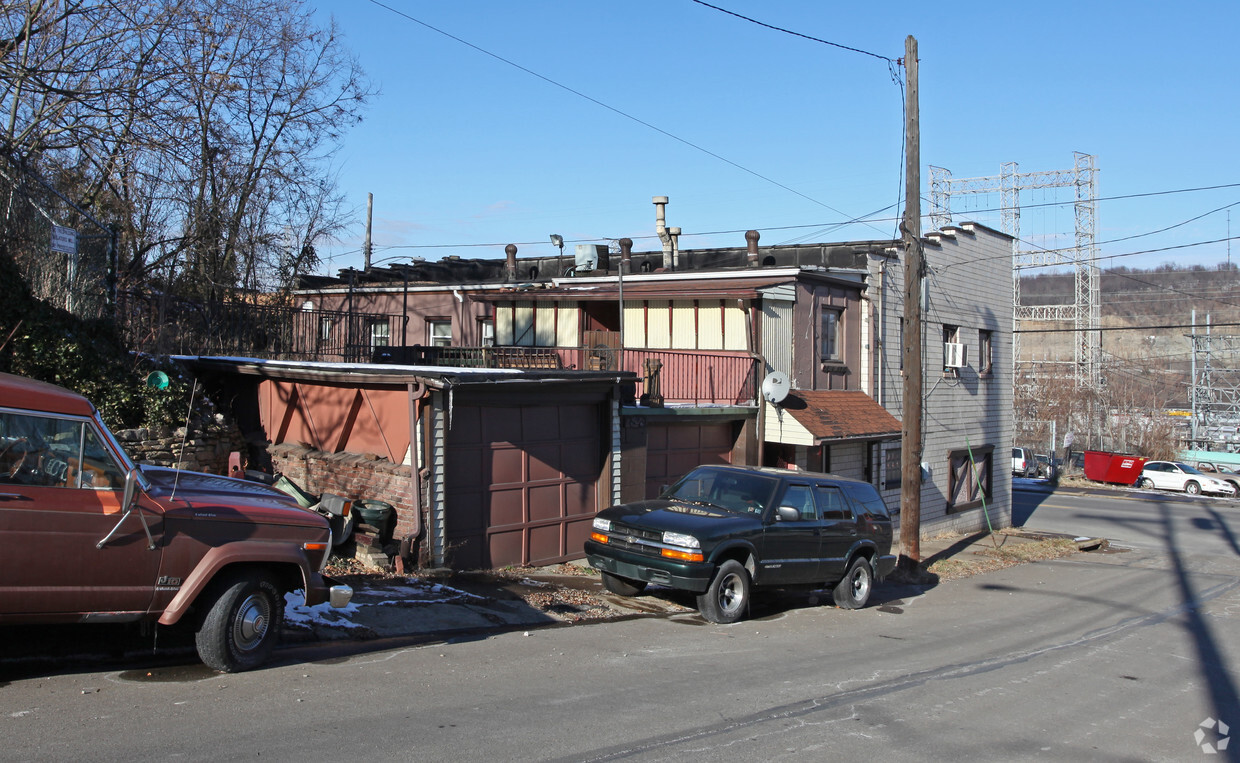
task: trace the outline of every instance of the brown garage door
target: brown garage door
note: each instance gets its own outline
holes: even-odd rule
[[[517,564],[548,564],[580,557],[598,504],[598,483],[603,470],[604,456],[600,443],[600,407],[594,404],[550,406],[492,407],[456,406],[446,448],[444,519],[449,564],[459,569],[498,567]]]
[[[663,488],[699,464],[731,464],[731,452],[736,438],[734,423],[710,424],[672,424],[651,422],[647,427],[646,498],[656,497]]]

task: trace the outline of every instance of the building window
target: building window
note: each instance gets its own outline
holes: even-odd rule
[[[945,376],[958,376],[958,370],[961,363],[959,343],[960,327],[955,325],[943,324],[942,328],[943,354],[943,371]]]
[[[824,473],[830,473],[831,469],[831,446],[824,444],[821,448],[821,462],[820,471]]]
[[[840,333],[841,314],[838,310],[823,308],[821,315],[821,361],[826,362],[837,362],[841,360]]]
[[[901,447],[887,449],[884,454],[885,459],[884,472],[884,481],[883,488],[888,490],[901,488],[902,482],[902,458]]]
[[[452,327],[450,319],[429,319],[427,322],[428,335],[427,342],[429,346],[444,347],[451,346],[452,342]]]
[[[390,325],[387,319],[375,319],[368,321],[367,331],[368,335],[370,349],[389,346],[390,342]]]
[[[324,316],[319,318],[318,325],[318,341],[320,345],[326,344],[330,341],[333,324],[331,317]]]
[[[950,451],[949,456],[949,478],[947,510],[950,513],[979,507],[992,499],[993,446],[986,445],[969,449]]]
[[[986,376],[991,376],[993,373],[993,332],[989,330],[979,330],[979,347],[977,365],[979,375]]]
[[[495,345],[495,327],[494,318],[478,318],[478,333],[480,345],[486,347]]]

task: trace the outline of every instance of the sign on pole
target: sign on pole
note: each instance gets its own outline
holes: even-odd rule
[[[51,232],[51,250],[73,255],[77,254],[77,233],[75,229],[71,228],[53,225]]]

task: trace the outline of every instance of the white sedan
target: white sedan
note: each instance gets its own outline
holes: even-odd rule
[[[1235,495],[1237,489],[1228,482],[1208,475],[1184,463],[1165,461],[1150,461],[1145,464],[1140,478],[1137,483],[1137,487],[1183,491],[1190,494],[1213,493],[1230,496]]]

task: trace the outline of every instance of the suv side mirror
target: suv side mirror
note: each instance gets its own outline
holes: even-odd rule
[[[800,518],[800,512],[795,508],[788,506],[779,506],[777,509],[775,519],[780,522],[787,521],[798,521]]]

